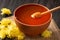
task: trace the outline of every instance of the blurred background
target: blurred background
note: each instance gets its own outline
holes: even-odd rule
[[[23,4],[30,3],[36,3],[41,4],[49,8],[50,9],[54,8],[55,7],[60,6],[60,0],[0,0],[0,9],[4,7],[8,8],[12,10],[12,14],[13,12],[16,8],[17,7]],[[53,18],[55,21],[58,27],[60,28],[60,10],[56,10],[58,11],[53,12]],[[1,20],[1,16],[0,18]]]

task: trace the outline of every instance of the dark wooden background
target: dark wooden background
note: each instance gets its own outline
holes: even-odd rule
[[[60,6],[60,0],[0,0],[0,9],[4,7],[6,7],[12,10],[12,14],[14,10],[14,9],[19,6],[23,4],[30,3],[36,3],[41,4],[49,8],[49,9],[53,8],[57,6]],[[60,10],[55,11],[57,12],[53,12],[53,18],[57,24],[60,29]],[[1,20],[1,15],[0,18]]]

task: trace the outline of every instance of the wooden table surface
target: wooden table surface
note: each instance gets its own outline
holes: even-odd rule
[[[26,37],[25,40],[60,40],[60,31],[56,24],[54,20],[52,19],[50,24],[48,28],[51,32],[52,30],[52,34],[50,38],[46,38],[40,37],[40,34],[39,36],[34,38]],[[14,21],[13,17],[9,17],[9,19],[13,19]]]

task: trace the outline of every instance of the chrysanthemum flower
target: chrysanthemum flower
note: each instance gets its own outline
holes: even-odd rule
[[[46,38],[47,37],[51,37],[52,31],[46,30],[40,35]]]
[[[11,14],[11,10],[7,8],[2,8],[1,10],[2,14],[1,12],[2,16],[4,14],[9,14],[7,15]]]

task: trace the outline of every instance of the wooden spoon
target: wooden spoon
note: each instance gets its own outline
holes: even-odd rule
[[[49,13],[47,12],[52,12],[57,10],[60,9],[60,6],[57,7],[52,9],[44,12],[43,13],[37,12],[34,13],[30,16],[33,18],[38,18],[42,16],[44,14]]]

